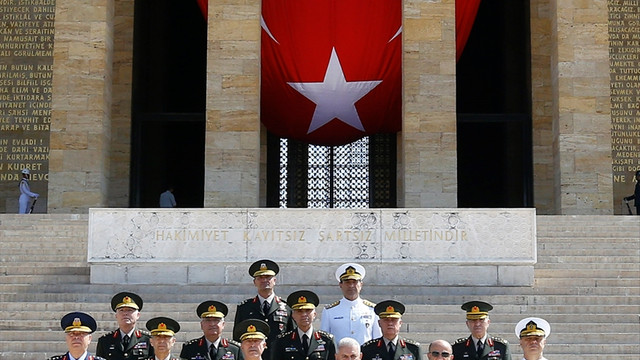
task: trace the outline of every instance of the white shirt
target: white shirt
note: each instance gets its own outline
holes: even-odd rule
[[[343,337],[351,337],[358,341],[361,345],[370,339],[381,337],[382,333],[378,323],[379,318],[375,313],[373,307],[366,305],[360,297],[352,301],[343,297],[340,301],[338,305],[324,309],[321,315],[321,329],[334,335],[336,345]]]

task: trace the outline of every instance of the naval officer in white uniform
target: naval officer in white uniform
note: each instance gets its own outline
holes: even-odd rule
[[[379,319],[374,310],[376,304],[364,299],[360,298],[360,294],[363,284],[363,280],[366,274],[364,267],[355,263],[347,263],[340,266],[336,271],[335,275],[343,294],[343,298],[331,304],[326,306],[321,315],[321,330],[328,332],[334,335],[335,339],[335,343],[339,343],[342,338],[348,337],[353,338],[358,341],[361,345],[371,339],[381,337],[382,333],[378,321]]]

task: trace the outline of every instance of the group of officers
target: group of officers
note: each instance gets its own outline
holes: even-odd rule
[[[73,311],[62,318],[61,325],[66,334],[68,353],[50,358],[50,360],[297,360],[425,360],[419,343],[399,336],[405,306],[394,300],[388,300],[375,304],[359,297],[366,273],[364,267],[355,263],[342,264],[335,273],[344,298],[324,307],[320,330],[313,327],[319,300],[317,294],[307,290],[295,291],[284,300],[274,293],[279,266],[271,260],[258,260],[248,269],[259,294],[244,301],[237,306],[231,340],[222,336],[228,309],[225,304],[212,300],[202,302],[196,309],[203,336],[184,342],[178,359],[172,356],[172,349],[176,342],[175,335],[180,329],[179,323],[168,317],[154,317],[146,322],[147,331],[135,327],[143,305],[142,297],[130,292],[121,292],[112,298],[111,305],[119,328],[98,338],[95,356],[89,353],[88,348],[97,327],[96,322],[89,314]],[[490,323],[489,312],[493,307],[486,302],[472,301],[461,305],[466,312],[466,324],[471,333],[469,337],[461,338],[451,344],[445,340],[435,340],[428,346],[427,359],[432,360],[512,360],[508,342],[487,332]],[[515,334],[519,338],[525,360],[545,360],[543,350],[550,332],[550,324],[541,318],[530,317],[521,320],[515,327]]]

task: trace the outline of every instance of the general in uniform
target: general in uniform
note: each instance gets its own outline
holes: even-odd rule
[[[511,354],[508,342],[502,338],[489,335],[487,331],[490,324],[488,312],[493,309],[493,306],[485,302],[477,301],[471,301],[462,305],[462,309],[466,311],[466,324],[471,333],[469,337],[465,338],[461,338],[456,341],[452,345],[454,360],[486,360],[511,360]]]
[[[199,338],[193,339],[183,344],[179,358],[189,360],[238,360],[242,359],[239,343],[221,336],[225,325],[225,317],[228,313],[228,309],[226,305],[217,301],[210,300],[203,302],[197,307],[196,312],[200,319],[200,325],[204,335]]]
[[[73,360],[77,359],[92,360],[104,360],[103,358],[91,355],[88,351],[88,347],[92,339],[92,333],[96,330],[97,326],[96,322],[93,317],[85,313],[79,312],[73,312],[65,315],[61,320],[61,327],[65,332],[67,348],[67,353],[49,358],[49,360]]]
[[[291,310],[283,299],[275,295],[276,276],[279,271],[278,265],[274,262],[270,260],[260,260],[253,263],[249,269],[249,274],[254,278],[253,282],[258,291],[258,295],[252,298],[247,299],[237,306],[234,322],[234,329],[233,333],[236,334],[235,327],[244,320],[249,319],[258,319],[269,323],[270,331],[267,340],[267,347],[264,352],[263,359],[270,359],[270,347],[277,336],[293,329],[294,327],[291,315]],[[239,339],[234,336],[234,341],[241,341]]]
[[[543,356],[543,351],[546,345],[546,340],[552,331],[550,325],[546,320],[535,317],[529,317],[519,321],[515,328],[515,333],[518,338],[523,351],[523,360],[548,360]]]
[[[104,335],[99,338],[96,350],[96,354],[108,360],[139,360],[146,359],[153,356],[153,350],[150,344],[150,334],[148,331],[136,329],[136,324],[140,316],[143,304],[143,300],[136,294],[129,292],[122,292],[115,295],[111,301],[111,307],[114,312],[119,328]]]
[[[305,290],[301,290],[293,293],[288,296],[287,301],[288,306],[292,309],[292,316],[297,326],[294,330],[285,333],[278,336],[272,347],[271,354],[271,360],[335,360],[335,352],[336,348],[333,339],[333,335],[321,330],[314,330],[313,323],[316,317],[316,308],[319,303],[319,298],[315,293]]]
[[[335,275],[343,295],[342,299],[326,306],[321,315],[321,329],[333,335],[337,343],[344,337],[348,337],[356,339],[361,345],[368,340],[382,336],[378,322],[379,318],[374,311],[375,304],[360,297],[360,293],[366,273],[364,267],[355,263],[349,263],[341,265],[336,271]]]
[[[168,317],[155,317],[146,322],[146,326],[151,334],[150,342],[154,350],[154,355],[147,360],[181,360],[171,356],[171,351],[176,342],[175,335],[180,329],[180,326],[178,322]]]
[[[233,333],[233,338],[239,338],[241,342],[241,347],[242,355],[245,360],[268,360],[263,355],[266,348],[266,340],[269,334],[270,330],[269,324],[262,320],[256,319],[247,319],[234,326]]]
[[[399,332],[402,324],[402,316],[405,311],[404,305],[399,302],[392,300],[387,300],[377,304],[374,309],[379,318],[379,324],[384,336],[368,341],[361,346],[362,360],[423,360],[423,355],[419,343],[399,336]]]

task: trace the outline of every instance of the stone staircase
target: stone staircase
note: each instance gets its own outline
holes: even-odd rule
[[[460,304],[468,300],[479,299],[494,304],[490,334],[507,338],[512,344],[513,360],[521,359],[521,351],[513,331],[516,322],[525,316],[540,316],[551,322],[552,330],[545,352],[547,359],[592,360],[608,357],[624,360],[640,359],[640,218],[629,216],[537,216],[538,262],[535,267],[535,283],[533,287],[438,287],[382,286],[366,283],[362,295],[373,301],[394,298],[408,305],[403,327],[404,336],[419,341],[425,346],[434,339],[441,338],[451,341],[468,334]],[[214,285],[89,285],[89,268],[86,262],[88,215],[33,214],[29,215],[0,215],[0,360],[41,359],[65,352],[64,336],[59,327],[60,317],[70,311],[83,311],[92,314],[98,322],[98,330],[90,347],[93,352],[98,335],[117,327],[109,304],[111,296],[116,292],[128,290],[141,294],[145,302],[141,320],[142,325],[153,316],[170,316],[179,321],[182,327],[174,353],[178,353],[182,342],[201,335],[195,309],[199,302],[213,298],[227,303],[232,313],[227,316],[226,336],[230,335],[236,303],[255,294],[252,284],[218,287]],[[302,288],[308,288],[318,293],[324,304],[340,298],[338,286],[308,286],[278,285],[277,293],[283,295]]]

